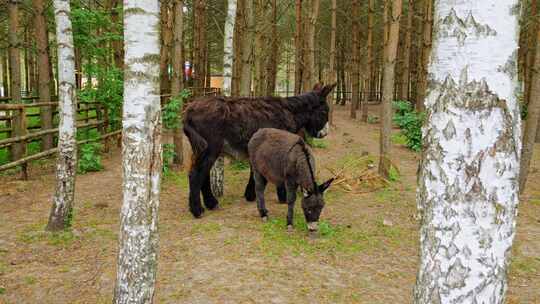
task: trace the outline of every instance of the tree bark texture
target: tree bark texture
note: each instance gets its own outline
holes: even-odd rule
[[[359,35],[360,37],[359,28],[359,0],[353,0],[351,4],[352,32],[352,64],[351,68],[353,69],[352,74],[352,96],[350,110],[350,118],[356,119],[356,113],[359,105],[360,77],[360,58]]]
[[[419,171],[417,199],[421,218],[420,242],[420,262],[414,294],[414,303],[482,303],[499,304],[504,303],[507,286],[507,275],[515,229],[518,201],[518,184],[521,149],[520,109],[515,95],[517,88],[517,19],[519,12],[517,0],[486,0],[470,2],[436,1],[433,52],[429,67],[430,83],[426,100],[427,121],[423,129],[424,149]]]
[[[56,25],[56,39],[57,39],[59,94],[59,112],[58,155],[56,169],[56,187],[48,223],[47,230],[56,231],[68,228],[71,223],[74,202],[75,188],[75,182],[77,165],[76,120],[76,87],[74,53],[74,47],[72,30],[72,26],[70,18],[71,14],[69,0],[56,0],[53,2]]]
[[[402,11],[402,0],[385,0],[385,24],[387,35],[385,38],[384,59],[384,74],[383,78],[381,116],[380,151],[379,173],[385,178],[389,178],[392,164],[390,159],[392,120],[392,103],[394,94],[395,68],[396,64],[399,35],[400,20]]]
[[[162,167],[160,89],[160,69],[159,65],[160,45],[159,35],[160,25],[160,9],[158,0],[124,0],[125,69],[123,119],[123,202],[121,210],[120,232],[117,275],[114,299],[114,303],[153,303],[158,257],[158,216],[160,185]]]
[[[173,40],[171,60],[172,67],[171,95],[176,98],[184,88],[183,77],[183,63],[184,59],[183,48],[183,12],[184,0],[174,0],[173,9],[174,20],[173,29]],[[178,127],[174,132],[173,138],[175,155],[173,161],[176,165],[183,165],[184,158],[183,155],[183,136],[182,128]]]
[[[37,66],[38,70],[38,84],[39,102],[51,102],[50,81],[51,81],[49,72],[50,68],[50,65],[48,49],[48,40],[47,25],[45,17],[44,2],[43,0],[33,0],[34,15],[34,26],[36,37],[36,43],[38,55],[38,62]],[[53,121],[52,106],[45,106],[40,108],[40,122],[42,130],[45,130],[53,128]],[[53,148],[53,134],[49,134],[42,137],[41,145],[43,151]]]

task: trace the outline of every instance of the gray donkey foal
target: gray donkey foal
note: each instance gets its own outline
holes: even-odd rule
[[[248,152],[254,176],[258,211],[263,220],[267,220],[268,212],[265,206],[264,191],[268,181],[276,185],[286,184],[288,210],[287,217],[287,226],[290,231],[293,227],[293,215],[297,189],[300,185],[303,193],[302,207],[309,231],[317,231],[319,217],[324,205],[323,194],[333,181],[333,178],[320,185],[315,182],[315,162],[313,157],[302,138],[297,135],[282,130],[270,128],[261,128],[253,135],[248,144]]]

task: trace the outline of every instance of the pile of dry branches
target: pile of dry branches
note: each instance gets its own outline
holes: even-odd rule
[[[343,162],[334,167],[326,167],[327,170],[331,172],[335,179],[333,183],[333,187],[339,186],[343,191],[358,194],[372,192],[388,186],[390,182],[378,174],[377,169],[374,163],[374,159],[371,155],[367,155],[360,157],[352,157],[348,158]]]

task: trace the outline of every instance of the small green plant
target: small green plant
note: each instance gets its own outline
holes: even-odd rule
[[[162,115],[162,121],[165,128],[170,129],[176,129],[181,127],[181,110],[186,99],[190,97],[191,92],[187,90],[183,90],[179,95],[171,98],[168,102],[163,108]]]
[[[421,130],[425,117],[425,113],[415,111],[411,103],[407,101],[395,101],[394,104],[395,114],[393,118],[394,123],[401,129],[401,134],[405,135],[406,141],[406,146],[410,149],[417,152],[422,150],[422,130]]]
[[[80,152],[79,160],[78,165],[78,172],[82,174],[89,172],[94,172],[102,170],[103,168],[101,161],[100,152],[102,145],[97,143],[90,143],[82,146]]]
[[[368,115],[367,120],[368,123],[371,124],[375,124],[379,122],[379,117],[372,115]]]
[[[400,176],[399,170],[394,166],[392,165],[391,164],[389,172],[389,176],[388,177],[390,181],[395,182],[399,180]]]
[[[322,139],[313,139],[311,145],[313,148],[324,149],[328,148],[328,145],[326,141]]]
[[[3,294],[5,294],[6,290],[4,287],[0,287],[0,295]]]
[[[236,159],[232,161],[230,165],[231,169],[237,171],[242,171],[246,170],[250,168],[250,165],[248,161],[242,160],[236,160]]]
[[[170,165],[173,161],[173,160],[176,155],[174,148],[175,148],[174,144],[163,144],[163,150],[162,148],[163,158],[163,173],[167,175],[170,171]]]

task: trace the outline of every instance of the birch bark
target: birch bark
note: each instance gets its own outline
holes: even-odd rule
[[[155,289],[158,254],[158,215],[160,184],[162,167],[161,146],[160,72],[159,65],[160,43],[159,39],[160,21],[159,15],[160,9],[158,0],[124,0],[124,34],[125,64],[123,120],[123,202],[120,216],[121,218],[117,274],[114,303],[152,303]]]
[[[72,32],[72,26],[70,18],[71,13],[69,0],[56,0],[53,2],[56,25],[56,31],[58,62],[58,79],[59,113],[58,155],[56,169],[56,187],[48,223],[47,230],[56,231],[68,228],[71,223],[72,212],[74,203],[76,168],[77,163],[76,120],[75,110],[76,106],[76,88],[74,52],[74,48]]]
[[[518,182],[521,145],[520,112],[515,93],[517,86],[516,62],[518,41],[517,32],[517,18],[519,7],[516,0],[486,0],[482,1],[435,1],[434,41],[429,68],[430,78],[426,101],[427,122],[423,129],[424,150],[419,172],[418,207],[422,217],[420,235],[421,247],[419,268],[413,303],[504,303],[507,286],[507,273],[514,235],[518,201]]]

